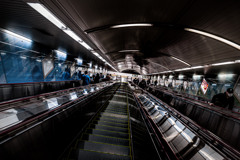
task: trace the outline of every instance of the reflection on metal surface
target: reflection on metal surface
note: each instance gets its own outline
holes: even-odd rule
[[[76,94],[76,92],[72,92],[71,94],[70,92],[70,100],[74,100],[78,98]]]
[[[47,104],[49,109],[54,108],[58,106],[58,102],[56,98],[53,98],[45,100],[47,101]]]
[[[18,111],[14,109],[10,109],[0,112],[0,130],[2,130],[7,126],[14,124],[17,122],[19,122],[18,116],[17,115]]]

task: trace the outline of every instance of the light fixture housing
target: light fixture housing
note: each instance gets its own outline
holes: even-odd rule
[[[187,65],[190,66],[192,66],[190,64],[180,59],[173,56],[170,57],[172,58]]]
[[[67,28],[65,24],[63,23],[50,11],[42,4],[38,3],[26,3],[42,15],[51,22],[59,28],[61,29],[65,29]]]
[[[152,27],[153,25],[154,24],[146,23],[135,23],[131,24],[126,24],[114,25],[109,28],[119,28],[134,27]]]
[[[127,52],[139,52],[139,50],[121,50],[117,52],[124,52],[122,53]]]
[[[219,41],[231,46],[239,50],[240,50],[240,45],[231,41],[226,39],[219,36],[217,36],[213,34],[198,30],[190,28],[184,28],[185,31],[191,32],[206,36]]]
[[[28,42],[32,42],[32,40],[23,36],[20,35],[8,30],[1,28],[0,27],[0,31],[6,33],[15,37],[19,38]]]

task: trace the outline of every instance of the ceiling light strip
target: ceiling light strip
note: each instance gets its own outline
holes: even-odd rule
[[[53,14],[42,4],[38,3],[26,3],[42,15],[47,19],[50,21],[59,28],[62,29],[66,28],[66,25],[63,23]]]
[[[153,24],[147,23],[135,23],[131,24],[126,24],[114,25],[109,28],[119,28],[134,27],[149,27],[153,26]]]
[[[233,47],[239,50],[240,50],[240,45],[231,41],[215,35],[202,31],[194,29],[188,28],[184,28],[185,31],[187,31],[195,33],[209,37],[224,43]]]
[[[52,13],[42,4],[38,3],[26,3],[38,12],[55,25],[60,29],[63,31],[72,38],[79,43],[88,50],[95,55],[104,62],[106,63],[107,61],[98,54],[95,52],[93,50],[89,45],[85,42],[75,33],[71,30],[63,23]],[[118,72],[113,66],[108,63],[107,64],[116,71]]]
[[[120,52],[139,52],[139,50],[120,50],[122,51],[117,51]]]
[[[195,66],[187,68],[183,68],[174,70],[174,71],[178,72],[176,71],[181,71],[190,70],[203,68],[213,66],[227,65],[232,64],[240,63],[240,60],[234,60],[236,61],[231,61],[218,63],[210,64],[202,66]],[[160,74],[174,72],[172,71],[165,71],[161,72],[149,74],[148,75],[156,74]]]
[[[192,66],[190,64],[180,59],[173,56],[170,57],[172,58],[187,65],[190,66]]]
[[[5,33],[9,34],[13,36],[21,39],[29,42],[32,42],[32,40],[20,35],[5,29],[1,28],[0,27],[0,31],[1,31]]]

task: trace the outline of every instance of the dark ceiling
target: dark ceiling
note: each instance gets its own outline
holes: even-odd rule
[[[68,26],[87,42],[93,48],[100,51],[119,71],[129,71],[143,74],[154,73],[188,67],[187,65],[174,59],[170,55],[176,57],[188,63],[192,66],[204,65],[236,60],[240,60],[240,50],[232,47],[224,43],[211,38],[184,30],[185,27],[192,28],[203,31],[222,37],[240,45],[240,1],[236,0],[210,0],[170,0],[166,1],[160,0],[123,0],[119,1],[105,0],[39,0],[43,4]],[[8,26],[19,29],[21,32],[25,32],[34,38],[35,41],[54,47],[60,46],[67,49],[72,53],[89,59],[93,59],[99,63],[94,56],[90,56],[88,52],[65,34],[54,26],[43,17],[23,2],[19,0],[10,1],[6,0],[1,0],[0,5],[5,7],[0,9],[1,19],[1,26]],[[132,23],[152,23],[153,27],[108,28],[113,25],[128,24]],[[220,66],[217,71],[218,72],[231,70],[231,66]],[[140,50],[133,52],[118,52],[122,50]],[[211,70],[215,72],[217,70],[204,68],[202,71]],[[37,0],[24,0],[34,2]]]

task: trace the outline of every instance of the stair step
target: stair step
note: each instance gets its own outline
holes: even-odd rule
[[[104,125],[113,126],[125,128],[128,128],[128,124],[118,123],[114,122],[110,122],[107,120],[97,120],[99,121],[95,121],[92,123],[97,124]]]
[[[98,120],[101,121],[106,121],[116,123],[128,124],[128,120],[122,120],[110,117],[99,117]]]
[[[88,134],[84,134],[82,138],[82,140],[84,140],[94,142],[98,142],[111,144],[116,145],[125,146],[129,146],[129,140],[125,139],[114,138],[105,136],[98,135]]]
[[[97,142],[83,141],[79,141],[78,148],[81,149],[93,151],[102,152],[107,153],[120,155],[125,156],[123,155],[128,156],[130,155],[130,149],[129,147],[121,146],[114,145],[108,144]]]
[[[124,156],[112,154],[105,153],[93,151],[84,150],[80,149],[81,150],[77,150],[78,159],[76,160],[131,160],[131,157],[127,156]]]
[[[111,107],[107,107],[105,111],[108,110],[112,111],[116,111],[127,112],[127,108],[123,108]]]
[[[128,116],[126,115],[122,115],[111,113],[101,113],[100,115],[103,117],[107,117],[115,119],[126,120],[128,120]]]
[[[96,124],[91,124],[90,127],[91,128],[105,130],[114,131],[118,132],[122,132],[127,133],[128,132],[128,128],[124,128],[120,127],[111,126]]]
[[[119,138],[129,139],[129,135],[128,133],[118,132],[105,130],[95,129],[88,129],[86,133],[89,133],[99,135],[108,136],[112,137]]]
[[[127,116],[127,112],[123,112],[113,111],[108,110],[104,111],[104,113],[108,113],[112,114],[123,115]]]

